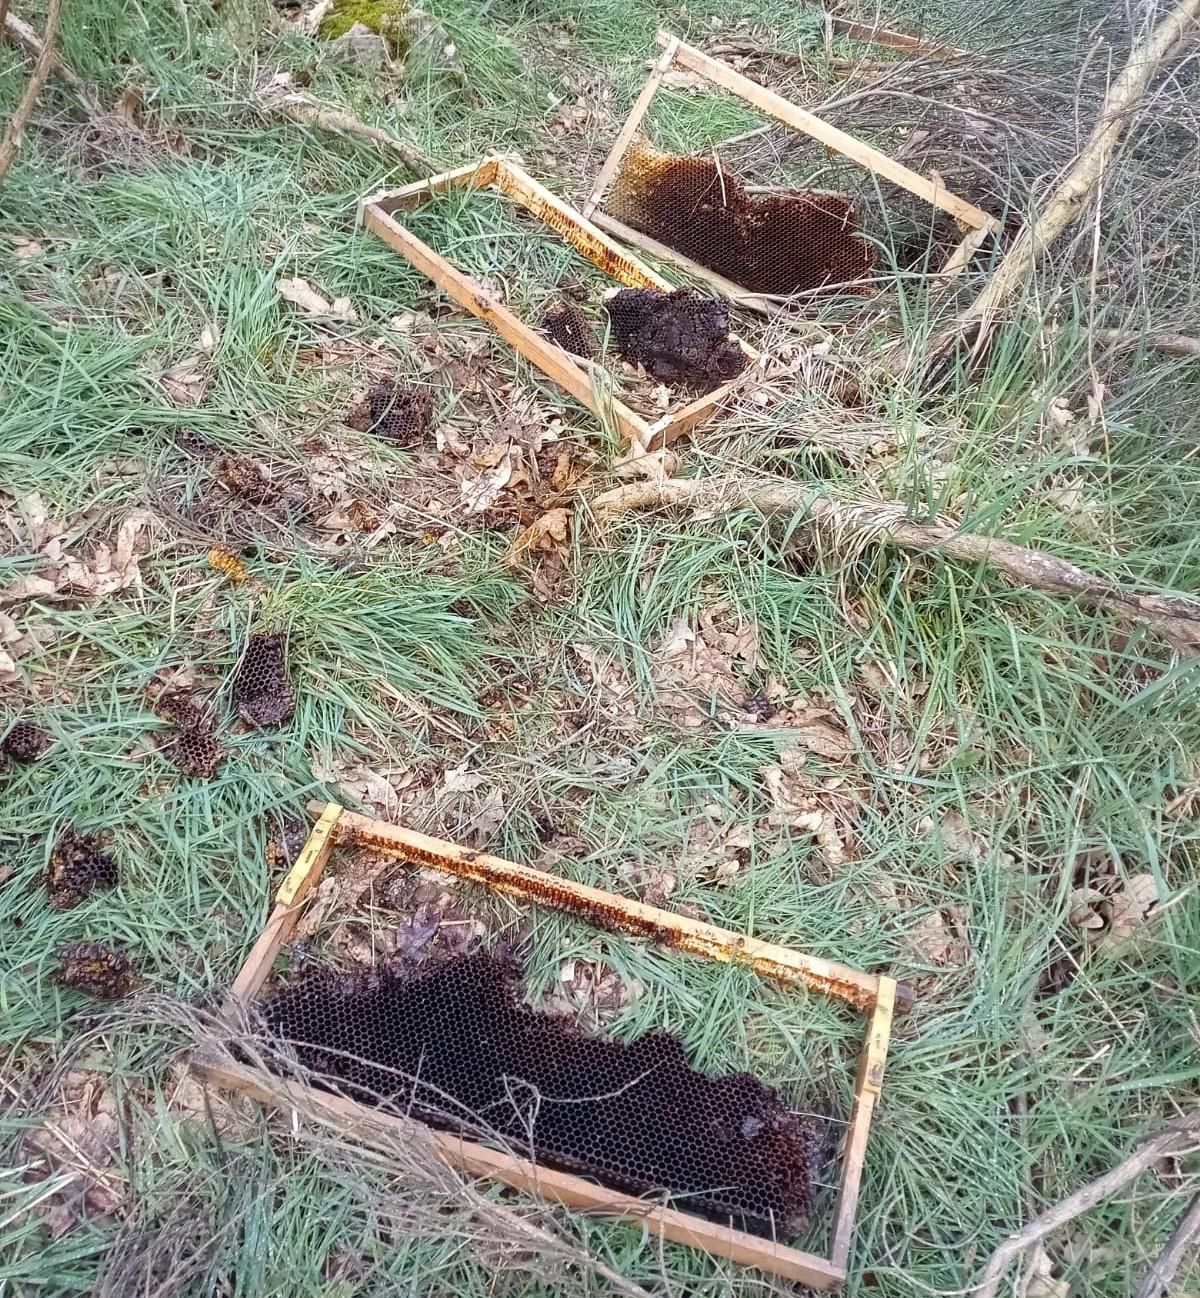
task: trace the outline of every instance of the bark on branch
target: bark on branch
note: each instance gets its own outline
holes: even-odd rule
[[[99,117],[106,111],[100,100],[57,51],[51,51],[51,72],[72,89],[87,113],[93,117]],[[12,13],[7,11],[0,22],[0,28],[35,60],[41,57],[45,42],[30,25]],[[4,11],[4,0],[0,0],[0,12]]]
[[[1200,603],[1180,597],[1144,594],[1090,572],[1053,555],[996,538],[908,519],[900,506],[883,502],[844,502],[821,491],[783,483],[726,476],[629,484],[604,493],[591,503],[597,519],[602,520],[630,510],[685,506],[708,512],[722,513],[747,508],[770,514],[806,515],[815,522],[826,524],[834,537],[851,534],[905,549],[988,566],[1016,584],[1075,599],[1092,606],[1149,624],[1181,652],[1200,653]]]
[[[1167,1125],[1156,1134],[1141,1143],[1125,1161],[1047,1210],[1005,1240],[991,1255],[981,1282],[974,1292],[975,1298],[995,1298],[1008,1267],[1025,1251],[1092,1207],[1119,1191],[1160,1159],[1195,1149],[1200,1142],[1200,1114],[1191,1114]]]
[[[289,93],[263,96],[257,105],[264,114],[281,118],[324,131],[347,135],[373,143],[396,158],[402,165],[419,177],[429,177],[439,169],[436,163],[418,150],[385,130],[371,125],[350,113],[324,104],[304,94]]]
[[[53,48],[62,6],[62,0],[50,0],[41,50],[36,60],[24,93],[8,123],[0,143],[0,184],[2,184],[19,150],[24,132],[38,97],[52,67],[55,57]]]

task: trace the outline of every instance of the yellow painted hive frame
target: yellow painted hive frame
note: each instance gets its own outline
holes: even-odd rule
[[[752,293],[604,212],[600,207],[668,70],[679,68],[699,76],[752,106],[764,115],[820,142],[826,147],[954,217],[966,234],[938,274],[948,278],[962,270],[986,238],[1001,227],[993,216],[865,142],[845,132],[736,71],[726,63],[691,46],[665,31],[659,31],[656,38],[662,50],[597,176],[582,212],[587,219],[629,244],[673,262],[708,283],[739,306],[768,314],[777,304],[770,298]]]
[[[735,379],[651,422],[593,383],[591,363],[566,351],[521,319],[480,282],[459,270],[405,227],[394,214],[415,208],[441,192],[490,189],[502,194],[556,232],[604,272],[624,286],[670,291],[676,288],[507,159],[493,157],[396,189],[377,192],[362,198],[358,209],[364,225],[431,279],[457,303],[490,326],[556,384],[603,420],[611,418],[629,449],[655,450],[678,439],[715,414],[753,371],[753,365]],[[744,352],[755,365],[762,359],[754,349],[739,340]]]
[[[746,965],[763,976],[847,1002],[868,1019],[842,1157],[828,1258],[631,1196],[466,1139],[454,1133],[427,1129],[441,1158],[467,1176],[493,1178],[549,1203],[640,1221],[648,1233],[818,1289],[837,1288],[846,1278],[870,1124],[880,1097],[894,1011],[911,1005],[911,991],[887,976],[863,973],[801,952],[631,900],[328,804],[311,808],[320,817],[279,891],[268,921],[232,986],[228,1011],[240,1016],[261,990],[316,887],[334,846],[358,846],[457,877],[629,936],[645,938],[703,958]],[[288,1112],[301,1102],[354,1141],[386,1150],[413,1122],[260,1070],[197,1052],[190,1067],[203,1080]]]

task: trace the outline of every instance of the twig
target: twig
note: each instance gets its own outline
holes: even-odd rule
[[[1135,1298],[1163,1298],[1169,1291],[1172,1280],[1189,1251],[1200,1237],[1200,1192],[1194,1195],[1163,1250],[1149,1269],[1136,1293]]]
[[[1092,135],[1059,185],[1042,215],[1026,224],[990,280],[972,304],[963,311],[945,342],[952,342],[981,321],[986,327],[1009,296],[1026,281],[1029,271],[1043,251],[1080,214],[1104,174],[1114,150],[1149,85],[1165,59],[1182,40],[1191,24],[1200,19],[1200,0],[1179,0],[1172,12],[1132,52],[1125,67],[1108,92]]]
[[[102,116],[105,112],[103,104],[58,52],[52,51],[51,71],[75,93],[85,111],[93,117]],[[31,26],[10,12],[5,14],[0,27],[34,59],[40,58],[44,48],[44,41]],[[6,0],[0,0],[1,13]]]
[[[1144,345],[1172,356],[1191,358],[1200,358],[1200,339],[1174,332],[1156,332],[1142,333],[1113,329],[1103,329],[1096,332],[1098,340],[1108,345],[1122,347],[1134,347]]]
[[[0,184],[2,184],[19,150],[23,133],[31,115],[38,96],[48,76],[55,56],[53,46],[62,6],[62,0],[50,0],[43,39],[43,47],[36,60],[23,96],[8,123],[3,138],[0,142]]]
[[[280,117],[321,130],[347,135],[372,142],[393,155],[410,171],[422,178],[432,175],[439,169],[437,164],[418,150],[383,129],[370,125],[347,111],[331,107],[298,92],[279,95],[265,95],[257,101],[258,107],[267,115]]]
[[[6,29],[9,5],[9,0],[0,0],[0,38],[3,34]]]
[[[1200,1136],[1200,1114],[1190,1114],[1169,1124],[1153,1136],[1139,1144],[1132,1154],[1117,1166],[1042,1213],[1007,1239],[992,1253],[980,1284],[974,1291],[975,1298],[996,1298],[1002,1279],[1010,1264],[1026,1250],[1103,1200],[1119,1191],[1162,1157],[1173,1155],[1195,1147]]]
[[[1081,600],[1085,604],[1137,619],[1153,627],[1181,652],[1200,652],[1200,604],[1181,597],[1142,594],[1094,574],[1056,556],[991,537],[957,530],[947,525],[909,520],[900,506],[882,502],[843,502],[821,491],[771,481],[719,476],[706,478],[629,484],[600,495],[592,504],[597,517],[602,519],[630,510],[684,505],[718,513],[749,507],[765,513],[804,514],[835,529],[848,530],[907,549],[990,566],[1017,584]]]

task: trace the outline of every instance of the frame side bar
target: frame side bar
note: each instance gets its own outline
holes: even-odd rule
[[[890,977],[880,977],[877,997],[860,1058],[853,1105],[849,1123],[835,1213],[831,1259],[835,1266],[845,1270],[848,1264],[871,1121],[880,1096],[890,1039],[893,1014],[898,986]]]
[[[277,954],[298,920],[301,905],[318,883],[336,841],[335,828],[344,811],[338,804],[323,804],[320,815],[291,869],[279,889],[270,917],[234,981],[230,992],[232,1000],[246,1003],[256,995],[269,975]]]
[[[595,181],[591,192],[582,209],[584,217],[590,219],[604,197],[666,73],[670,69],[680,42],[677,37],[671,36],[664,46],[610,151]]]
[[[882,177],[918,196],[973,228],[994,228],[998,223],[990,215],[868,144],[833,126],[694,47],[680,41],[676,49],[674,61],[736,95],[768,115],[797,131],[807,135]],[[657,41],[662,45],[675,38],[660,30]]]

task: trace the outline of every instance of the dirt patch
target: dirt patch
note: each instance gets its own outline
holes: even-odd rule
[[[605,301],[616,349],[629,362],[640,365],[650,374],[665,383],[680,383],[706,393],[738,376],[749,361],[730,333],[730,308],[726,300],[704,297],[692,290],[682,289],[669,293],[651,289],[625,289],[617,292]]]

